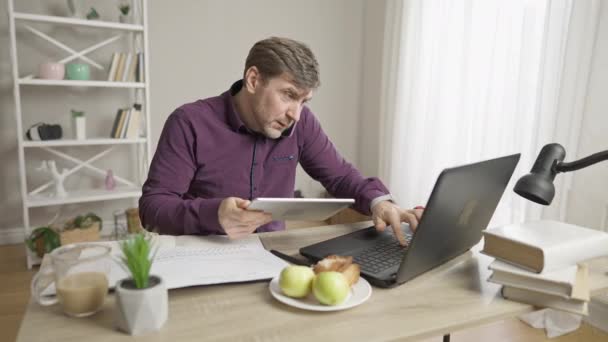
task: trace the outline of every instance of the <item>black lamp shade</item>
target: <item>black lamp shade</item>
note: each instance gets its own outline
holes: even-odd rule
[[[514,187],[514,191],[521,196],[527,199],[543,205],[548,205],[552,202],[555,192],[553,181],[557,173],[555,168],[557,164],[564,160],[565,156],[565,150],[560,144],[548,144],[543,147],[537,158],[530,173],[520,178]]]
[[[548,205],[552,202],[555,192],[555,188],[551,179],[538,174],[529,173],[518,180],[514,188],[514,191],[521,196],[527,199],[540,204]]]

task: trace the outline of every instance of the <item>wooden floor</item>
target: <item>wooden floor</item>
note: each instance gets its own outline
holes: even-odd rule
[[[24,245],[16,245],[0,246],[0,307],[0,341],[15,341],[22,318],[30,296],[29,285],[35,271],[28,271],[26,266]],[[547,339],[543,330],[533,329],[516,319],[510,319],[475,328],[452,333],[451,341],[461,342],[459,341],[526,342],[548,341],[557,342],[593,342],[608,341],[608,334],[585,324],[576,332],[554,339]],[[441,336],[424,340],[424,342],[438,342],[443,340]]]
[[[32,277],[35,272],[27,269],[24,245],[21,244],[17,245],[12,245],[0,246],[0,304],[0,341],[12,341],[16,340],[17,333],[29,299],[30,293],[29,285]]]

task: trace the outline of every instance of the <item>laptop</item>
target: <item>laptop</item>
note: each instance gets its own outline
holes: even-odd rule
[[[301,248],[300,254],[316,262],[331,254],[350,256],[361,266],[361,275],[374,285],[380,287],[390,287],[402,284],[429,270],[438,266],[467,251],[481,240],[482,232],[487,226],[511,177],[520,157],[520,153],[499,158],[446,169],[441,172],[436,182],[416,231],[412,233],[407,224],[403,224],[404,235],[409,242],[407,247],[400,247],[391,228],[387,227],[384,232],[377,232],[373,226],[351,233]]]

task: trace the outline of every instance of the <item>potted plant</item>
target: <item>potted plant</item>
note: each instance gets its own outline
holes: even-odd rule
[[[123,254],[119,263],[131,277],[119,281],[115,286],[116,305],[115,323],[118,328],[132,335],[138,335],[159,330],[168,319],[168,292],[162,278],[149,274],[154,258],[150,240],[142,234],[137,234],[120,243],[120,248]]]
[[[100,18],[100,16],[96,9],[93,7],[91,7],[89,11],[86,15],[86,19],[91,20],[96,20]]]
[[[33,230],[26,240],[26,244],[31,251],[35,253],[41,259],[45,253],[49,253],[60,246],[60,239],[59,235],[55,230],[48,226],[42,226],[44,227],[39,227]]]
[[[130,5],[127,3],[123,3],[118,6],[120,12],[119,21],[121,23],[130,23],[130,14],[129,16],[130,10]]]
[[[60,234],[61,245],[66,245],[71,243],[96,241],[100,240],[100,232],[102,228],[102,221],[100,217],[93,213],[86,213],[88,214],[78,216],[66,222]]]

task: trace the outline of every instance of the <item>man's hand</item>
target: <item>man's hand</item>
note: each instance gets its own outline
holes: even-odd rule
[[[382,201],[374,206],[372,209],[372,217],[375,227],[378,231],[384,231],[387,225],[391,226],[397,239],[401,245],[406,246],[407,244],[401,229],[401,222],[405,222],[408,223],[413,232],[417,228],[418,222],[422,218],[423,209],[417,209],[405,210],[400,208],[396,205],[389,201]]]
[[[260,211],[245,210],[250,205],[250,201],[235,197],[228,197],[223,200],[220,205],[218,211],[218,218],[220,224],[230,239],[236,239],[247,236],[255,231],[260,226],[272,221],[272,217],[271,214]]]

